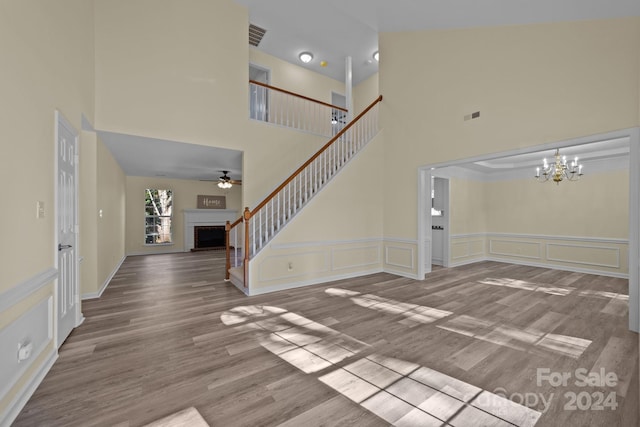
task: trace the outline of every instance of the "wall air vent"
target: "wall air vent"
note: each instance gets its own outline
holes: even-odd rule
[[[258,46],[264,36],[266,32],[266,30],[253,24],[249,24],[249,44],[256,47]]]

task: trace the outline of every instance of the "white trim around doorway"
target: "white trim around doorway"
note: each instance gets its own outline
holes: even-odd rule
[[[436,169],[469,163],[490,160],[498,158],[591,143],[613,139],[628,138],[630,146],[629,159],[629,321],[629,329],[636,332],[640,332],[640,202],[640,128],[636,127],[594,135],[501,152],[445,162],[424,165],[418,168],[418,201],[417,205],[418,231],[418,242],[431,241],[431,222],[430,215],[425,215],[426,204],[424,195],[431,193],[431,176]],[[418,244],[418,278],[423,279],[430,269],[426,267],[423,261],[426,255],[424,245]]]

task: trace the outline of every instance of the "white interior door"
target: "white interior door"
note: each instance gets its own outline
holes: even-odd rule
[[[57,255],[58,279],[56,292],[57,332],[57,346],[59,347],[77,324],[77,312],[79,312],[78,273],[77,262],[77,157],[78,135],[74,128],[56,111],[56,133],[57,179],[56,184],[57,204],[56,215],[57,237]]]

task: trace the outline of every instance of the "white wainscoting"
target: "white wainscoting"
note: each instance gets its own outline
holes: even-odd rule
[[[577,236],[564,236],[504,233],[476,233],[465,235],[451,235],[452,243],[451,266],[457,266],[486,260],[549,268],[615,277],[628,278],[628,240],[624,239]],[[485,241],[488,249],[486,254],[482,254],[478,251],[474,252],[472,248],[474,244],[480,240]]]
[[[50,296],[33,307],[0,331],[0,370],[0,395],[5,396],[31,366],[33,361],[37,359],[51,341],[53,334],[53,297]],[[31,348],[28,358],[22,361],[17,360],[18,349],[23,346]]]
[[[356,268],[368,268],[372,266],[378,266],[381,258],[380,253],[381,249],[378,244],[372,246],[368,246],[344,248],[333,248],[331,252],[331,260],[332,270],[335,271]],[[351,260],[360,258],[361,262],[354,262]]]
[[[33,293],[57,279],[58,273],[57,268],[50,268],[29,279],[22,282],[2,293],[0,293],[0,312],[6,310]]]
[[[248,295],[256,295],[281,290],[294,288],[382,272],[382,238],[335,241],[289,243],[283,244],[272,244],[263,249],[250,264],[250,277]]]
[[[484,238],[481,239],[473,238],[466,240],[458,240],[451,243],[452,248],[451,253],[451,260],[453,261],[471,257],[476,258],[485,256],[485,249],[484,251],[485,242]]]
[[[620,247],[611,247],[597,246],[586,244],[582,245],[572,244],[546,243],[546,256],[548,260],[564,263],[579,264],[593,266],[605,267],[617,269],[621,268],[620,257]],[[569,248],[569,251],[560,251],[564,248]],[[603,261],[610,259],[612,261],[607,263]]]
[[[53,364],[57,357],[57,351],[53,343],[54,322],[53,305],[53,295],[49,295],[28,308],[0,330],[0,402],[5,406],[0,415],[0,426],[10,425],[24,406]],[[50,268],[0,294],[0,311],[5,311],[18,304],[36,292],[52,284],[57,278],[57,272],[56,268]],[[30,349],[22,361],[18,361],[18,350],[22,346]],[[13,398],[7,402],[9,393],[13,394]],[[17,390],[18,383],[24,384]],[[38,366],[33,365],[38,360]],[[30,371],[30,377],[25,379]]]
[[[450,259],[449,266],[453,267],[472,263],[482,261],[486,259],[486,234],[482,233],[473,233],[469,234],[460,234],[451,236],[450,251]]]
[[[384,271],[393,274],[418,280],[417,263],[418,241],[409,239],[397,238],[384,238],[383,244],[384,256],[384,262],[383,267]]]
[[[489,236],[489,254],[492,255],[534,259],[541,260],[542,242],[530,242],[515,240],[499,239]]]

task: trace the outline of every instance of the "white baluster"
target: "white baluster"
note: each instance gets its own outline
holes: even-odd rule
[[[251,222],[252,232],[250,238],[251,239],[252,251],[249,256],[253,256],[256,252],[256,223],[255,219]]]
[[[277,223],[279,211],[279,194],[278,192],[278,197],[274,198],[274,202],[272,206],[272,216],[271,223],[272,227],[271,232],[272,236],[274,235],[275,231],[277,228]],[[278,208],[276,210],[273,205],[276,205],[274,206]]]

